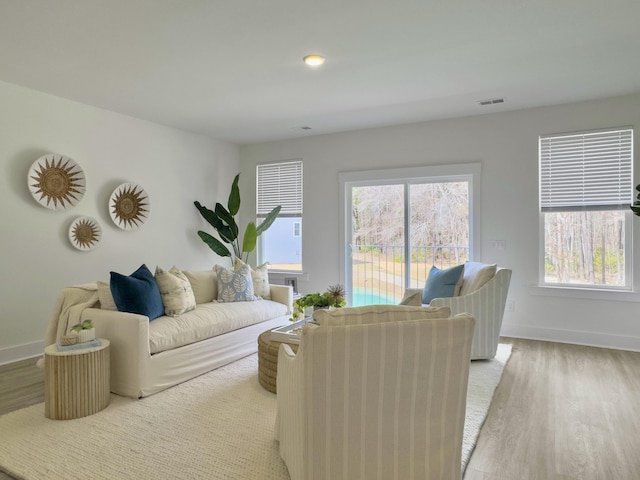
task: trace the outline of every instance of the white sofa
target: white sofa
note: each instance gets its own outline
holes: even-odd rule
[[[175,317],[161,316],[150,322],[147,316],[118,311],[98,302],[98,289],[94,284],[66,288],[59,300],[59,310],[73,313],[74,308],[78,310],[73,321],[89,319],[93,321],[97,337],[109,339],[110,343],[111,375],[111,392],[121,395],[136,398],[148,396],[246,356],[257,351],[257,338],[262,332],[288,323],[292,304],[292,290],[290,286],[270,285],[270,300],[262,300],[227,303],[210,302],[197,304],[195,309]],[[72,306],[68,299],[75,297],[70,293],[81,289],[88,292],[95,292],[94,296],[85,295],[82,304]]]
[[[465,267],[459,296],[435,298],[428,304],[433,307],[450,307],[452,315],[467,312],[473,315],[476,321],[471,354],[472,360],[493,358],[496,354],[510,282],[512,271],[508,269],[476,262],[468,262]],[[422,289],[407,289],[405,296],[422,291]],[[489,278],[478,278],[490,273]]]

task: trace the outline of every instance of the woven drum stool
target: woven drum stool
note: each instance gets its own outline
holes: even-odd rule
[[[277,373],[278,351],[281,342],[271,340],[271,330],[267,330],[258,337],[258,371],[260,384],[267,390],[273,393],[277,393],[276,385]],[[298,345],[288,343],[295,353],[298,349]]]

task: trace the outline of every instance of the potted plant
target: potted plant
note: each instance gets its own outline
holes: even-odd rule
[[[91,320],[89,319],[75,325],[71,328],[72,334],[78,337],[77,343],[83,343],[91,341],[95,339],[95,329]]]
[[[323,293],[316,292],[304,295],[293,301],[293,313],[290,319],[292,321],[297,321],[304,315],[305,309],[312,307],[315,309],[324,308],[340,308],[346,306],[345,292],[344,287],[338,284],[329,286],[327,290]]]
[[[236,217],[240,206],[240,195],[238,186],[240,173],[234,179],[226,208],[217,202],[213,211],[195,201],[194,204],[203,217],[216,231],[222,241],[201,230],[196,233],[215,253],[223,257],[227,256],[232,257],[234,255],[243,261],[242,254],[246,254],[244,261],[248,260],[248,254],[255,249],[258,237],[272,225],[281,210],[281,206],[275,207],[257,227],[254,222],[249,222],[241,241]],[[232,245],[233,255],[229,249],[224,243]]]

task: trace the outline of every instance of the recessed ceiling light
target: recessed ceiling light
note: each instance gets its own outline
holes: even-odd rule
[[[313,55],[308,55],[303,58],[304,63],[309,66],[319,66],[323,64],[326,58],[322,56],[317,54],[311,54]]]

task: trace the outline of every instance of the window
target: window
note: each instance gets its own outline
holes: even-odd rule
[[[479,181],[480,164],[414,168],[340,174],[345,229],[341,236],[345,241],[344,271],[349,303],[355,305],[399,303],[406,287],[423,288],[431,266],[445,268],[463,263],[474,257],[473,235],[478,233],[478,188],[474,189],[474,181]]]
[[[542,240],[541,271],[542,283],[571,286],[624,289],[631,289],[631,248],[631,213],[629,207],[633,199],[632,186],[633,130],[627,128],[621,129],[543,136],[539,138],[540,202]]]
[[[257,165],[256,172],[257,182],[257,201],[256,210],[258,223],[262,222],[267,214],[278,205],[282,206],[279,216],[269,228],[259,238],[258,249],[259,263],[269,262],[269,269],[289,271],[302,271],[302,259],[301,255],[302,245],[301,229],[303,205],[302,160],[290,161]]]

